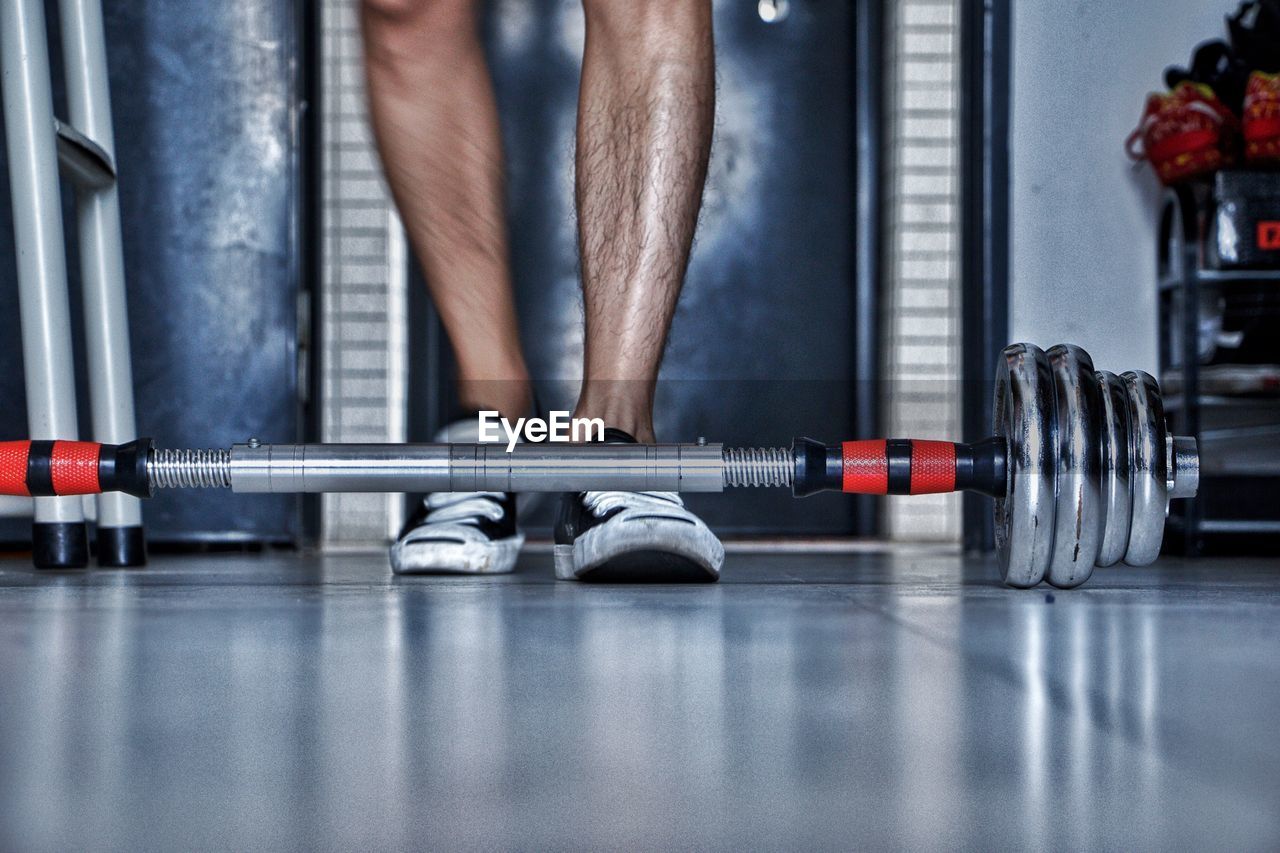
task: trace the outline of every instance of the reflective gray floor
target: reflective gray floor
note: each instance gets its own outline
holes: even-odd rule
[[[1009,847],[1275,849],[1280,843],[1280,560],[1164,562],[1150,569],[1104,570],[1087,588],[1069,593],[1017,592],[992,583],[990,562],[920,554],[731,555],[723,584],[691,587],[602,587],[554,582],[548,557],[531,556],[516,576],[497,579],[393,579],[379,556],[225,556],[158,558],[148,571],[38,576],[20,559],[0,559],[0,850],[184,849],[581,848]]]

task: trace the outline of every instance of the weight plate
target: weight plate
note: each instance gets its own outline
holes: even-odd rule
[[[1132,505],[1129,446],[1130,434],[1127,395],[1124,383],[1113,373],[1101,370],[1098,375],[1101,409],[1101,494],[1103,514],[1103,534],[1097,562],[1098,566],[1110,566],[1122,559],[1128,546]]]
[[[993,432],[1007,440],[1008,489],[1005,497],[994,502],[995,535],[1003,579],[1011,586],[1027,588],[1040,582],[1049,566],[1054,532],[1056,422],[1053,378],[1050,364],[1045,352],[1033,344],[1014,344],[1004,349],[997,371],[993,416]]]
[[[1124,560],[1128,565],[1141,566],[1151,564],[1159,554],[1167,508],[1166,428],[1158,384],[1149,374],[1138,371],[1123,374],[1129,408],[1130,430],[1130,466],[1133,497],[1131,527]]]
[[[1057,417],[1056,490],[1054,541],[1046,579],[1055,586],[1070,589],[1088,580],[1096,561],[1102,536],[1101,467],[1099,448],[1102,440],[1098,383],[1090,357],[1085,351],[1075,345],[1057,345],[1048,350],[1047,355],[1053,371]]]

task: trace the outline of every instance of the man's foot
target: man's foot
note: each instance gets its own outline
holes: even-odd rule
[[[686,509],[677,493],[600,491],[564,494],[555,529],[554,559],[557,579],[568,580],[601,581],[712,582],[717,581],[725,552],[719,540],[696,515]],[[620,430],[606,429],[606,443],[635,443],[635,439]]]
[[[507,573],[512,571],[525,537],[516,527],[516,496],[510,493],[494,492],[472,492],[468,493],[434,493],[424,498],[418,510],[407,522],[389,555],[394,573],[490,574]]]
[[[498,574],[512,571],[525,538],[517,526],[515,494],[499,492],[454,492],[428,494],[405,525],[390,552],[392,570],[398,574]],[[436,437],[437,442],[475,442],[478,437],[478,421],[473,417],[460,420],[444,428]]]

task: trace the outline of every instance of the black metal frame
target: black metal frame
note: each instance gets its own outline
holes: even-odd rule
[[[321,381],[319,359],[322,329],[319,286],[323,260],[321,192],[323,184],[320,123],[322,46],[320,3],[309,0],[294,0],[299,32],[298,69],[302,100],[298,107],[298,148],[300,180],[298,203],[296,270],[300,298],[306,292],[311,311],[299,318],[299,369],[304,372],[298,388],[306,397],[299,401],[301,441],[319,441],[321,429]],[[301,536],[305,544],[315,543],[320,535],[320,500],[318,495],[304,496],[301,505]]]
[[[1166,190],[1158,227],[1159,378],[1166,383],[1174,376],[1180,381],[1176,391],[1164,399],[1169,426],[1176,434],[1196,439],[1202,458],[1213,450],[1205,446],[1204,413],[1207,408],[1212,416],[1230,395],[1205,393],[1201,383],[1202,298],[1207,293],[1225,293],[1228,289],[1253,285],[1272,286],[1280,280],[1280,271],[1273,269],[1216,269],[1206,242],[1214,239],[1206,233],[1220,203],[1217,188],[1207,183],[1186,183]],[[1172,504],[1168,528],[1179,536],[1166,551],[1193,557],[1207,552],[1274,553],[1280,538],[1275,531],[1276,504],[1274,477],[1202,470],[1198,496]]]
[[[1009,121],[1012,0],[961,0],[961,190],[963,434],[971,439],[989,434],[993,391],[991,380],[1000,351],[1007,344],[1009,292]],[[989,550],[994,547],[994,532],[989,500],[981,495],[964,495],[964,547],[971,550]]]
[[[1159,345],[1161,378],[1177,368],[1181,373],[1181,408],[1174,416],[1178,434],[1192,436],[1202,449],[1199,340],[1200,256],[1201,204],[1191,188],[1185,185],[1167,191],[1160,219],[1158,235],[1158,294],[1160,333]],[[1170,516],[1181,533],[1181,549],[1184,556],[1195,556],[1204,549],[1201,527],[1203,498],[1198,497],[1183,502]],[[1182,345],[1180,353],[1174,353],[1170,322],[1179,319],[1182,325],[1178,333]],[[1173,302],[1179,302],[1179,310],[1173,310]]]
[[[883,190],[884,110],[884,90],[881,83],[884,68],[885,0],[857,0],[854,25],[854,90],[856,97],[854,116],[855,161],[854,306],[854,353],[855,367],[853,435],[872,436],[882,434],[880,379],[880,300],[883,282],[884,195]],[[854,528],[858,536],[871,536],[882,532],[880,522],[883,502],[868,496],[855,497]]]

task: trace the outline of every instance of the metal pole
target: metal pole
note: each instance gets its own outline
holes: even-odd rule
[[[882,294],[885,183],[883,176],[885,101],[883,86],[878,84],[884,69],[886,0],[858,0],[854,7],[854,33],[853,54],[857,81],[854,110],[856,218],[853,236],[855,314],[853,320],[855,358],[853,434],[878,435],[882,419],[880,306]],[[881,506],[872,497],[855,497],[854,529],[857,536],[869,537],[881,532]]]
[[[98,189],[79,187],[77,193],[81,270],[88,374],[94,441],[118,445],[137,438],[118,192],[115,180]],[[102,11],[99,0],[59,0],[64,64],[71,123],[107,153],[114,165],[115,156]],[[99,563],[112,566],[139,565],[145,561],[140,500],[124,494],[106,494],[99,498],[97,526]]]
[[[445,491],[592,491],[596,490],[722,492],[727,478],[724,451],[720,444],[619,445],[556,445],[522,444],[508,452],[503,445],[465,444],[324,444],[298,445],[236,444],[229,450],[197,451],[157,449],[150,465],[152,484],[158,488],[207,486],[231,488],[234,492],[325,493]],[[752,462],[740,464],[743,480],[751,476]]]
[[[50,75],[43,0],[5,0],[0,3],[0,57],[15,237],[29,430],[34,439],[70,438],[78,435],[64,240],[61,215]],[[87,565],[87,541],[80,499],[40,497],[35,501],[33,543],[36,566],[69,568]]]

